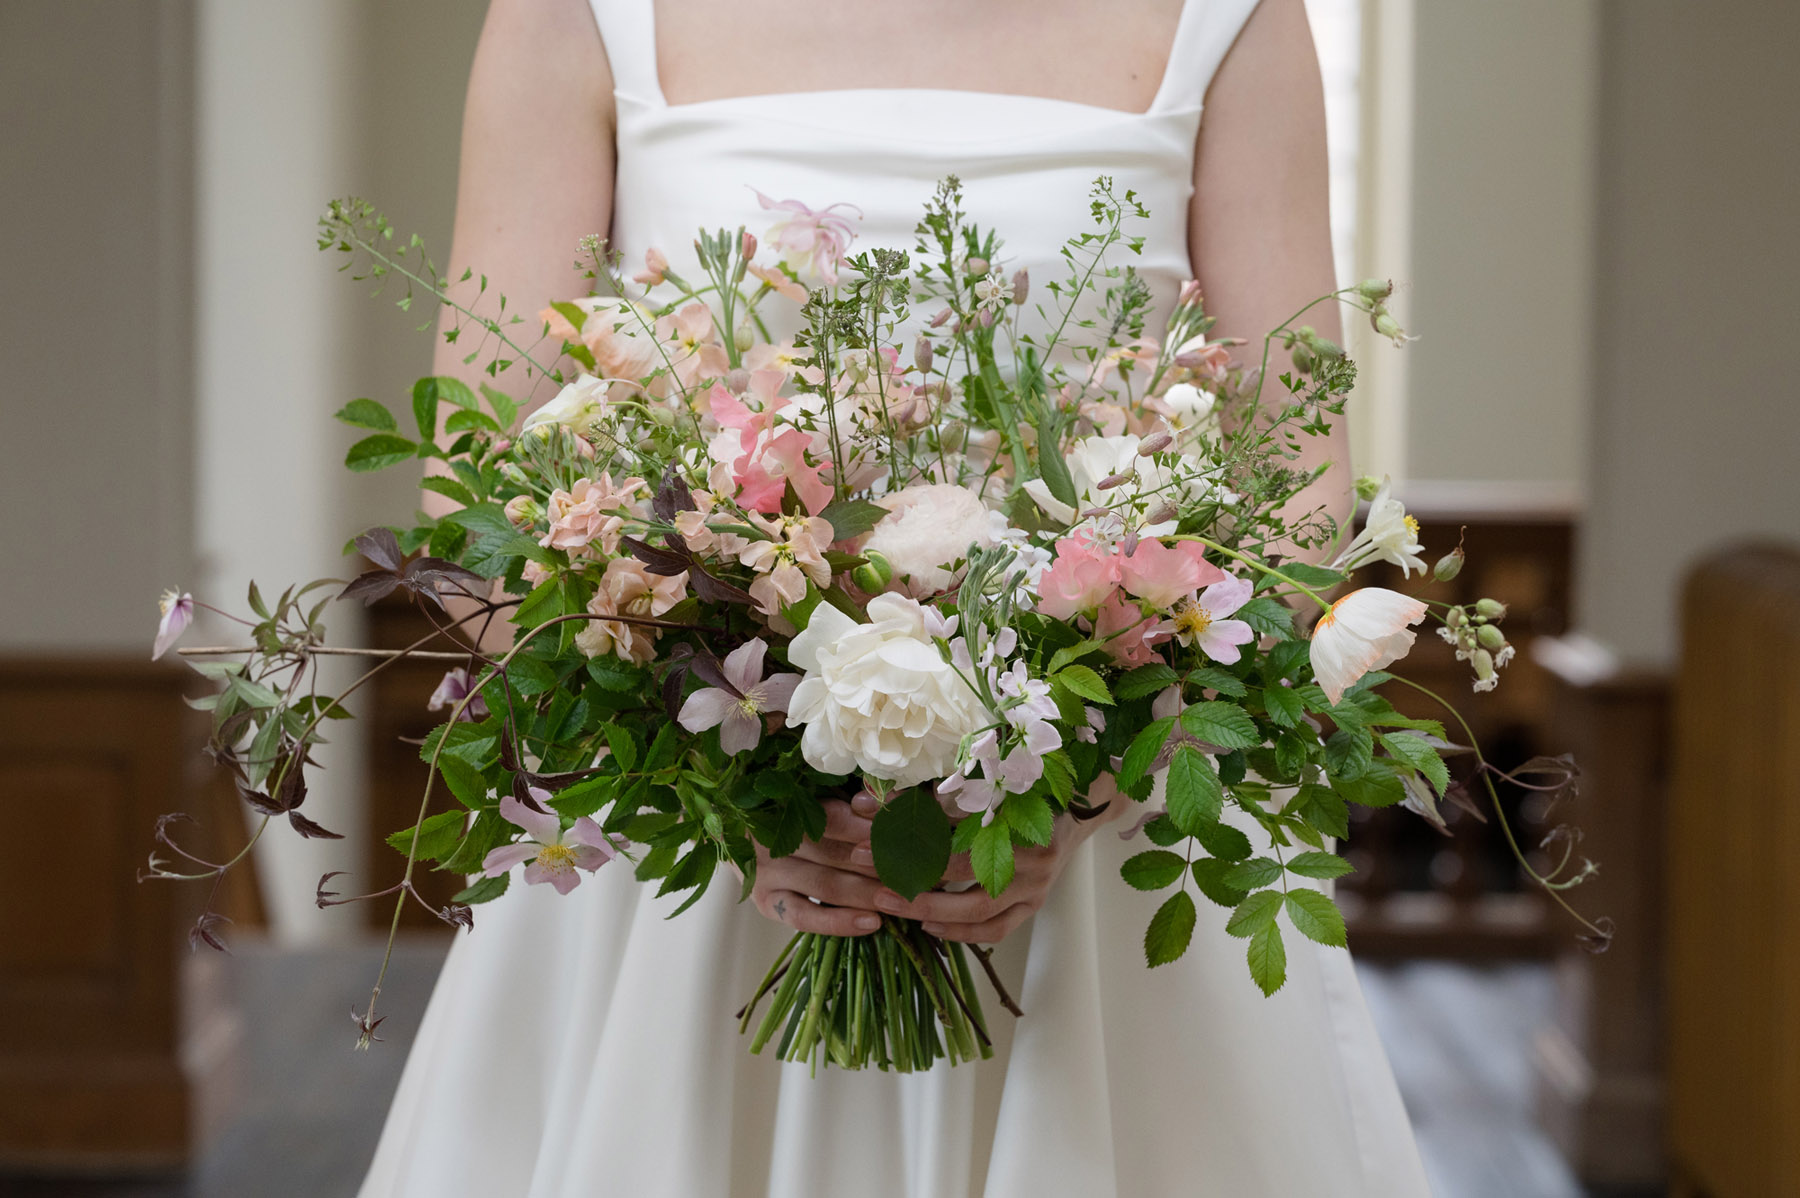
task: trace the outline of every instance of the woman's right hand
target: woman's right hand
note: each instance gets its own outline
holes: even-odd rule
[[[875,905],[875,895],[886,890],[876,878],[869,842],[871,818],[877,806],[872,796],[858,795],[854,803],[835,798],[824,803],[827,820],[825,835],[818,841],[804,840],[792,855],[772,859],[762,845],[757,845],[758,867],[751,900],[764,916],[802,932],[844,936],[863,936],[881,928],[881,915]]]

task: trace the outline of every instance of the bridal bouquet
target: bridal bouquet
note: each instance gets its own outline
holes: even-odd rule
[[[442,916],[459,925],[518,883],[570,891],[595,869],[624,869],[689,907],[722,878],[748,895],[761,852],[778,858],[825,833],[825,800],[867,790],[881,800],[870,843],[881,882],[908,899],[939,885],[954,853],[996,897],[1011,883],[1016,848],[1049,843],[1057,822],[1129,802],[1147,846],[1124,863],[1122,884],[1166,894],[1143,936],[1150,967],[1181,958],[1196,924],[1196,897],[1228,907],[1255,985],[1271,994],[1284,983],[1286,935],[1342,946],[1345,923],[1319,881],[1349,872],[1331,845],[1347,833],[1347,804],[1408,804],[1431,818],[1450,787],[1443,727],[1402,715],[1378,692],[1430,616],[1486,689],[1510,657],[1497,604],[1445,609],[1388,589],[1350,586],[1356,568],[1378,559],[1424,573],[1414,521],[1375,483],[1367,526],[1355,537],[1298,498],[1320,472],[1297,465],[1299,447],[1341,412],[1356,373],[1342,350],[1294,318],[1254,344],[1215,338],[1195,284],[1159,313],[1143,280],[1110,259],[1133,250],[1137,199],[1096,183],[1092,227],[1066,243],[1066,277],[1037,283],[1002,266],[1002,242],[966,219],[954,178],[926,203],[913,250],[853,251],[850,213],[764,199],[777,223],[765,233],[701,232],[698,277],[682,278],[655,249],[634,276],[595,239],[582,247],[595,295],[551,303],[538,320],[485,318],[464,307],[448,337],[479,329],[494,380],[514,369],[559,389],[522,422],[515,397],[446,377],[420,379],[411,396],[412,432],[385,405],[359,398],[337,415],[367,433],[348,450],[351,470],[428,462],[424,484],[454,509],[355,539],[371,568],[336,591],[365,601],[409,591],[445,632],[433,655],[455,660],[433,702],[446,716],[421,749],[433,771],[416,824],[387,838],[404,858],[397,903],[425,865],[472,879]],[[890,916],[861,938],[796,934],[739,1014],[755,1052],[772,1043],[784,1059],[910,1070],[987,1055],[989,1038],[973,975],[987,955]],[[343,707],[308,672],[324,637],[316,582],[268,602],[251,589],[250,647],[197,667],[215,680],[213,749],[252,808],[308,837],[333,835],[302,814],[309,748]],[[320,239],[360,273],[455,299],[417,244],[397,250],[387,221],[354,200],[330,207]],[[1333,294],[1398,340],[1383,282]],[[509,623],[512,647],[491,655],[447,638]],[[159,653],[193,614],[191,596],[169,595]],[[210,878],[230,862],[184,873],[159,855],[156,875]],[[1290,351],[1292,371],[1266,377],[1273,346]]]

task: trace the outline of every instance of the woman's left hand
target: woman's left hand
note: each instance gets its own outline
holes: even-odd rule
[[[1104,813],[1081,821],[1066,813],[1057,816],[1049,846],[1014,846],[1015,872],[1011,882],[996,899],[977,885],[959,892],[929,891],[909,902],[886,888],[875,894],[875,907],[890,914],[920,920],[925,931],[942,939],[970,943],[992,944],[1002,940],[1042,907],[1074,851],[1101,827],[1113,822],[1134,804],[1117,790],[1110,775],[1102,775],[1087,795],[1092,805],[1108,804]],[[945,876],[950,880],[972,878],[966,854],[953,857]]]

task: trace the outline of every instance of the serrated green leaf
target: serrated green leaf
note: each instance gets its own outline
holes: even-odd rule
[[[1165,814],[1159,814],[1145,824],[1144,834],[1150,842],[1161,847],[1170,847],[1187,838]]]
[[[1133,669],[1116,680],[1114,689],[1119,699],[1128,702],[1155,694],[1176,682],[1179,676],[1170,666],[1162,663],[1154,663]]]
[[[516,829],[499,815],[497,809],[489,808],[477,813],[464,836],[453,852],[442,859],[437,867],[440,871],[465,875],[479,872],[487,854],[500,845],[513,839]]]
[[[1173,718],[1164,718],[1151,723],[1135,737],[1123,756],[1116,778],[1118,786],[1122,789],[1129,789],[1149,771],[1171,734],[1175,722]]]
[[[1210,856],[1228,861],[1239,861],[1251,856],[1252,847],[1248,838],[1241,830],[1223,822],[1202,824],[1195,834],[1195,838]]]
[[[1152,918],[1145,935],[1145,952],[1148,965],[1154,967],[1175,961],[1185,953],[1191,941],[1197,916],[1194,900],[1184,889],[1170,896],[1159,908]]]
[[[379,434],[362,439],[352,445],[346,454],[345,465],[353,471],[368,472],[384,468],[413,458],[417,448],[416,443],[403,437],[391,434]]]
[[[629,773],[635,770],[641,758],[642,745],[636,733],[623,725],[607,724],[601,730],[614,760],[622,773]],[[779,773],[773,777],[785,778]]]
[[[1033,793],[1024,795],[1007,795],[1000,808],[1000,815],[1012,830],[1017,840],[1040,847],[1049,846],[1054,832],[1054,813],[1043,794]]]
[[[425,378],[415,382],[412,393],[412,401],[420,442],[431,442],[436,435],[439,392],[435,379]]]
[[[1308,784],[1302,787],[1288,809],[1324,834],[1342,839],[1349,834],[1348,809],[1344,798],[1327,787],[1315,784]]]
[[[1082,656],[1102,650],[1103,642],[1090,637],[1074,644],[1058,649],[1046,667],[1046,674],[1055,674]]]
[[[1272,995],[1281,988],[1285,981],[1285,949],[1279,926],[1272,922],[1252,935],[1247,950],[1247,960],[1253,979],[1266,997]]]
[[[457,800],[470,809],[479,809],[494,805],[498,800],[488,797],[491,787],[482,773],[462,758],[446,752],[438,758],[438,769],[446,785]]]
[[[1225,876],[1227,884],[1245,891],[1256,890],[1273,884],[1281,876],[1281,865],[1274,860],[1266,857],[1255,857],[1236,864]]]
[[[1260,636],[1275,636],[1285,638],[1293,635],[1293,610],[1280,601],[1268,596],[1259,596],[1248,601],[1234,613],[1234,617],[1248,624]]]
[[[977,880],[991,897],[998,897],[1011,882],[1014,872],[1014,857],[1011,830],[1003,821],[996,820],[975,832],[969,852],[972,870]]]
[[[469,431],[486,431],[497,434],[503,432],[499,423],[486,413],[476,410],[460,410],[451,414],[444,423],[445,433],[455,433]]]
[[[1128,884],[1139,890],[1158,890],[1174,884],[1187,867],[1187,862],[1182,856],[1164,849],[1153,849],[1136,854],[1125,861],[1121,867],[1121,875]]]
[[[1301,562],[1289,562],[1281,567],[1282,571],[1295,580],[1314,589],[1323,590],[1339,585],[1345,580],[1346,574],[1342,571]]]
[[[1277,683],[1266,687],[1263,692],[1264,705],[1272,722],[1281,727],[1290,728],[1299,724],[1304,714],[1304,704],[1299,694],[1292,688]]]
[[[1352,873],[1355,868],[1341,857],[1333,853],[1321,852],[1300,853],[1285,863],[1288,871],[1305,877],[1321,879],[1333,879]]]
[[[398,424],[391,412],[382,404],[367,398],[357,398],[335,413],[335,418],[346,424],[378,432],[397,432]]]
[[[1222,811],[1223,789],[1211,761],[1190,744],[1182,744],[1175,752],[1170,762],[1165,789],[1168,815],[1178,829],[1192,836],[1202,825],[1217,821]]]
[[[1232,862],[1214,858],[1199,858],[1192,862],[1191,872],[1201,893],[1212,902],[1226,908],[1235,908],[1245,900],[1247,892],[1229,884],[1225,879],[1233,867]]]
[[[476,905],[490,901],[505,893],[510,883],[510,872],[490,877],[483,877],[456,894],[451,901],[468,905]]]
[[[1334,947],[1343,947],[1347,944],[1346,930],[1342,914],[1332,900],[1320,892],[1305,888],[1296,888],[1286,895],[1286,907],[1290,921],[1301,934],[1318,943]]]
[[[1334,781],[1352,781],[1363,776],[1368,770],[1372,760],[1373,738],[1365,729],[1354,729],[1339,727],[1325,742],[1325,756],[1326,768]]]
[[[1236,676],[1215,667],[1200,667],[1189,672],[1187,679],[1188,685],[1213,690],[1220,694],[1234,698],[1241,698],[1247,695],[1248,689],[1245,683]]]
[[[1074,796],[1075,768],[1066,751],[1059,749],[1046,755],[1043,760],[1045,781],[1052,795],[1060,805],[1066,808]]]
[[[1064,668],[1052,676],[1052,682],[1061,684],[1075,694],[1094,703],[1110,706],[1114,703],[1113,697],[1098,673],[1088,666],[1076,664]]]
[[[1180,720],[1184,731],[1199,740],[1228,749],[1250,748],[1261,744],[1262,740],[1253,720],[1239,706],[1223,701],[1208,701],[1191,705],[1181,713]]]
[[[467,812],[458,808],[429,816],[414,827],[389,835],[385,841],[403,856],[413,850],[415,830],[417,834],[416,858],[420,860],[434,861],[453,853],[462,838]]]
[[[1437,751],[1422,736],[1405,733],[1380,735],[1380,742],[1392,756],[1415,769],[1427,779],[1441,796],[1449,785],[1448,769]]]
[[[871,530],[891,512],[880,504],[866,500],[843,498],[830,503],[818,514],[831,524],[835,541],[849,540]],[[957,548],[946,545],[945,562],[962,556],[968,546]]]
[[[1386,807],[1401,802],[1405,796],[1404,786],[1386,761],[1374,761],[1361,776],[1354,778],[1332,778],[1332,789],[1346,801],[1369,807]]]
[[[1279,890],[1262,890],[1249,895],[1239,903],[1227,923],[1226,930],[1229,935],[1240,937],[1251,936],[1273,923],[1282,905],[1283,896]]]
[[[550,806],[560,814],[571,817],[593,816],[609,803],[617,793],[620,780],[617,776],[597,775],[573,783],[557,792],[550,801]]]
[[[480,387],[481,394],[486,398],[497,421],[503,429],[511,430],[517,419],[518,405],[511,397],[484,383]]]
[[[871,829],[871,847],[878,876],[884,885],[909,900],[939,883],[951,856],[952,826],[930,786],[912,787],[890,797],[874,816]]]

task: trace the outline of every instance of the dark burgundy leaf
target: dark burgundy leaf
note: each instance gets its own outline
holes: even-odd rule
[[[439,918],[450,925],[466,929],[472,929],[474,920],[472,910],[468,905],[459,903],[450,903],[437,912]]]
[[[677,536],[670,535],[665,540],[666,548],[657,548],[635,538],[621,537],[621,543],[632,556],[643,563],[650,573],[671,576],[685,571],[694,594],[703,602],[749,604],[755,602],[748,592],[708,573],[700,562]]]
[[[154,838],[172,848],[174,847],[168,831],[170,825],[178,823],[196,823],[193,817],[184,812],[170,812],[157,816],[154,831]]]
[[[359,1046],[363,1046],[368,1042],[380,1042],[384,1039],[375,1034],[376,1029],[385,1021],[386,1016],[381,1016],[370,1020],[367,1015],[360,1014],[351,1008],[350,1017],[359,1029]]]
[[[725,691],[734,697],[742,698],[742,692],[723,674],[722,663],[709,652],[702,651],[694,656],[688,666],[692,673],[711,686]]]
[[[326,889],[327,883],[337,876],[344,876],[348,871],[331,871],[324,874],[319,881],[316,892],[316,903],[321,909],[336,905],[333,901],[339,897],[340,892]]]
[[[232,921],[218,913],[208,910],[201,914],[189,932],[188,938],[191,950],[197,950],[202,943],[220,952],[229,952],[228,947],[217,934],[215,929]]]
[[[1595,931],[1578,934],[1577,939],[1584,949],[1590,953],[1596,955],[1603,953],[1610,947],[1616,930],[1614,921],[1609,917],[1601,917],[1595,921]]]
[[[294,830],[304,837],[311,839],[343,839],[343,835],[328,830],[297,811],[289,810],[287,813],[288,819]]]
[[[1068,812],[1072,818],[1078,821],[1085,821],[1097,818],[1103,814],[1110,808],[1110,800],[1097,806],[1078,806],[1072,805],[1068,808]]]
[[[354,545],[366,558],[378,566],[390,571],[399,569],[404,558],[394,532],[385,526],[376,526],[355,539]]]
[[[392,572],[384,570],[375,570],[360,575],[344,588],[337,598],[341,599],[360,598],[367,604],[372,604],[390,593],[400,585],[400,578]]]
[[[694,504],[690,489],[677,468],[671,465],[661,480],[652,502],[653,511],[658,520],[671,524],[679,512],[693,510]]]
[[[304,758],[297,753],[290,757],[281,784],[276,793],[275,800],[283,810],[292,811],[302,804],[307,794],[307,786],[304,769]]]
[[[268,815],[282,815],[286,810],[279,802],[262,792],[249,788],[239,781],[237,787],[239,795],[246,803],[259,812]]]
[[[512,787],[514,795],[520,802],[530,810],[542,813],[547,811],[543,804],[530,794],[530,788],[532,784],[526,772],[520,771],[514,775]]]
[[[692,570],[695,565],[692,553],[683,546],[679,551],[660,549],[634,537],[624,536],[620,539],[621,545],[651,573],[669,576]]]

